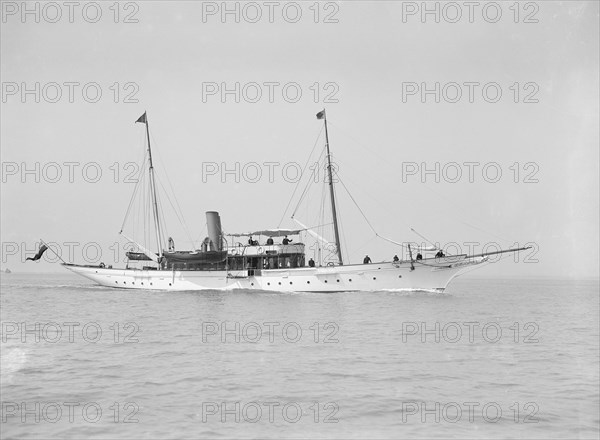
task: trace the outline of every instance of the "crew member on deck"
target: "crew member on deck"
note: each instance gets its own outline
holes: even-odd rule
[[[308,263],[309,267],[315,267],[315,263],[313,259],[314,258],[310,258]]]
[[[288,240],[287,234],[282,241],[283,246],[284,245],[287,245],[293,240],[289,239]]]
[[[175,246],[174,241],[172,237],[169,237],[168,240],[168,249],[171,253],[172,252],[175,250]]]
[[[370,264],[371,262],[370,256],[366,255],[363,260],[363,264]]]
[[[397,255],[394,255],[393,260],[393,262],[399,262],[399,259]]]
[[[416,257],[417,260],[422,260],[422,258],[423,258],[421,253],[418,253]]]
[[[442,250],[440,250],[436,253],[435,257],[437,258],[441,258],[445,256]]]
[[[273,237],[269,237],[266,242],[267,245],[273,245],[274,243],[273,239],[271,238]]]

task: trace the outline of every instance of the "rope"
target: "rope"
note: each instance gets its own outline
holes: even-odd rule
[[[314,151],[317,145],[321,135],[324,129],[324,125],[322,125],[311,151],[303,168],[301,176],[304,176],[304,174]],[[290,206],[296,192],[299,186],[301,178],[297,183],[285,209],[279,222],[277,228],[279,228]]]
[[[185,223],[182,213],[174,206],[172,201],[170,197],[161,180],[157,179],[166,196],[168,201],[181,225],[182,225],[185,233],[188,239],[194,248],[194,242]],[[175,200],[177,198],[174,193]]]
[[[352,195],[340,177],[338,175],[338,179],[341,184],[348,194],[350,198],[361,214],[367,223],[368,225],[375,234],[378,235],[377,231],[374,228]]]
[[[389,157],[383,157],[378,154],[376,150],[371,149],[351,135],[350,132],[335,124],[328,120],[328,125],[338,128],[339,132],[344,134],[351,142],[347,145],[355,145],[372,155],[378,157],[385,164],[390,163]],[[487,230],[472,224],[460,218],[452,212],[454,210],[445,209],[445,215],[451,217],[457,222],[484,233],[502,241],[510,241],[505,237],[501,237]],[[423,185],[423,188],[437,196],[445,205],[452,201],[452,206],[455,211],[457,201],[434,190],[427,185]],[[372,195],[369,197],[388,212],[390,212],[389,209]],[[370,177],[382,183],[384,182],[375,176]],[[353,168],[346,163],[345,167]]]
[[[167,172],[165,172],[166,179],[174,199],[176,207],[174,205],[169,196],[168,192],[160,180],[159,182],[170,204],[173,209],[180,224],[183,228],[186,235],[188,239],[194,248],[194,242],[192,238],[188,227],[185,221],[184,215],[179,203],[176,193],[170,180]],[[157,153],[156,155],[160,164],[162,168],[166,171],[166,167],[163,161],[160,153],[160,149],[156,149]],[[155,145],[159,145],[158,144],[151,133],[152,139]],[[166,232],[168,231],[164,231],[167,236]]]
[[[309,189],[311,186],[311,180],[309,179],[303,191],[293,212],[291,217],[294,218],[295,215],[300,205],[303,201],[307,194]],[[320,169],[321,161],[322,157],[323,158],[326,147],[323,147],[323,148],[319,157],[317,160],[317,168]]]
[[[138,176],[134,189],[133,193],[128,206],[122,225],[120,231],[121,232],[123,231],[124,227],[130,213],[130,211],[134,202],[140,183],[143,177],[143,167],[141,167]],[[146,159],[146,154],[144,154],[144,156],[142,160],[142,163],[144,163]]]
[[[403,244],[387,238],[382,236],[377,232],[368,219],[346,186],[340,177],[338,176],[340,182],[359,211],[368,225],[377,237],[389,242],[400,246],[406,248],[407,246]]]
[[[415,233],[417,235],[423,239],[431,245],[437,249],[438,248],[437,244],[436,244],[432,242],[422,235],[418,233],[415,229],[411,227],[411,231]]]

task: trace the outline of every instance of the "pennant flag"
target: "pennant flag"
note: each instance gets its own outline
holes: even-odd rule
[[[31,257],[26,258],[26,260],[36,261],[40,259],[44,253],[48,248],[45,244],[41,246],[38,252],[33,258]]]
[[[325,117],[325,110],[322,110],[322,111],[316,114],[317,119],[324,119]]]
[[[146,115],[146,111],[144,114],[139,117],[136,121],[136,123],[140,122],[141,123],[145,123],[147,122]]]

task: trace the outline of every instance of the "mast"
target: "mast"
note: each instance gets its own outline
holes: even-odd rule
[[[336,207],[332,172],[331,157],[328,136],[327,122],[325,109],[317,114],[317,119],[324,119],[325,132],[327,155],[328,166],[327,166],[329,181],[330,197],[331,201],[333,222],[334,226],[334,230],[337,252],[340,265],[343,265],[343,261],[342,257],[341,246],[339,235],[339,228],[337,218],[337,212]]]
[[[147,116],[147,111],[135,122],[143,122],[146,127],[147,142],[148,146],[149,162],[149,172],[150,186],[153,209],[155,223],[156,235],[159,257],[162,257],[163,253],[162,246],[162,236],[160,228],[159,218],[159,214],[157,202],[157,197],[153,164],[151,150],[150,138],[149,133],[149,126]]]

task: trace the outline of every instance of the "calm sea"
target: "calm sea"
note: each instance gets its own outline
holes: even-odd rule
[[[146,292],[101,288],[69,275],[2,275],[1,299],[1,362],[2,438],[556,438],[599,438],[599,290],[598,281],[457,279],[445,294],[384,292],[321,294],[308,293],[286,294],[251,292]]]

